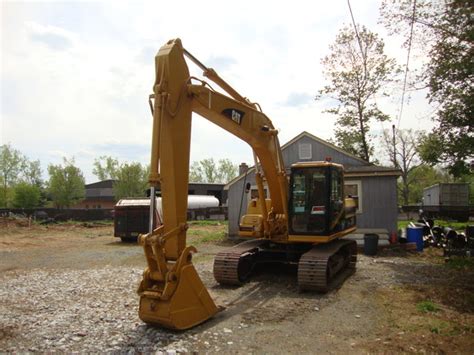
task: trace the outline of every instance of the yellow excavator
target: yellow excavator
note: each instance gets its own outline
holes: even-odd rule
[[[255,178],[259,196],[250,201],[246,214],[240,219],[239,236],[251,239],[217,254],[214,263],[214,277],[221,284],[241,285],[249,276],[257,263],[282,263],[297,264],[299,289],[326,292],[334,280],[355,270],[357,251],[356,242],[340,238],[355,230],[355,201],[344,196],[344,171],[342,166],[331,162],[303,162],[292,165],[288,177],[284,164],[277,131],[270,120],[262,111],[259,105],[242,96],[228,84],[213,70],[204,65],[183,47],[180,39],[173,39],[162,46],[155,58],[156,79],[149,100],[153,118],[150,183],[152,197],[157,188],[161,188],[163,224],[156,227],[154,199],[151,197],[149,234],[140,235],[139,242],[144,248],[147,264],[138,291],[140,297],[139,316],[144,322],[172,329],[187,329],[207,320],[219,311],[191,262],[195,247],[186,245],[187,217],[187,201],[192,112],[196,113],[248,143],[253,150],[255,163]],[[219,86],[225,94],[214,90],[207,82],[190,76],[185,56],[201,68],[204,76]],[[265,198],[265,188],[269,189],[269,196]]]

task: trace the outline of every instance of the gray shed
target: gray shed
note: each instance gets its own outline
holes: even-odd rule
[[[401,175],[398,169],[373,165],[307,132],[303,132],[282,146],[283,159],[288,173],[292,164],[304,161],[322,161],[329,157],[334,162],[345,166],[345,183],[346,195],[357,196],[358,201],[357,218],[357,225],[359,233],[367,233],[371,231],[379,233],[383,230],[390,234],[397,231],[398,206],[397,201],[397,178]],[[228,183],[224,188],[228,193],[228,214],[229,222],[228,233],[230,237],[236,237],[238,233],[238,225],[240,217],[245,213],[249,200],[257,195],[257,189],[255,181],[254,168],[249,168],[247,173],[243,173]],[[243,188],[249,181],[251,185],[251,191],[247,194],[243,193]]]

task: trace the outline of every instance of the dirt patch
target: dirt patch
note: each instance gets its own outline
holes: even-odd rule
[[[30,227],[19,227],[11,225],[0,232],[0,272],[13,269],[26,270],[34,268],[67,268],[80,269],[110,265],[117,265],[144,266],[145,263],[140,245],[122,243],[119,238],[113,238],[113,227],[109,225],[98,224],[91,228],[89,224],[80,223],[74,224],[68,223],[66,224],[53,224],[44,226],[35,224]]]
[[[134,243],[123,243],[113,236],[112,226],[75,224],[77,225],[26,226],[10,225],[0,230],[0,352],[41,352],[62,351],[101,352],[105,351],[142,352],[262,353],[291,353],[444,352],[470,353],[474,347],[474,270],[469,265],[461,268],[448,267],[443,257],[434,250],[421,255],[397,251],[388,251],[375,257],[359,256],[356,272],[339,288],[324,295],[298,292],[295,267],[274,266],[259,267],[250,281],[241,287],[224,287],[217,284],[212,275],[213,255],[232,244],[221,238],[226,229],[225,225],[190,225],[189,242],[197,246],[199,252],[193,260],[197,270],[215,301],[227,308],[207,322],[186,332],[172,332],[143,324],[137,317],[138,301],[136,290],[145,263],[142,248]]]

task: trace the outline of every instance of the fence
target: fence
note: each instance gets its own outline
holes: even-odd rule
[[[460,221],[468,221],[470,217],[474,217],[474,205],[466,206],[431,206],[409,205],[405,205],[400,208],[399,215],[404,219],[418,219],[420,210],[423,210],[426,216],[430,218],[447,218],[456,219]]]
[[[66,209],[44,208],[30,209],[4,208],[0,210],[0,216],[17,215],[33,216],[36,219],[46,219],[51,218],[57,221],[75,220],[80,221],[107,220],[113,220],[113,209]],[[228,220],[228,211],[227,207],[208,207],[210,208],[192,209],[188,210],[188,220],[201,220],[205,219],[222,220]]]
[[[187,215],[188,220],[228,220],[228,207],[206,207],[208,208],[193,209],[189,209]]]
[[[52,218],[58,221],[75,220],[81,221],[104,220],[113,220],[113,209],[64,209],[48,208],[26,209],[18,209],[14,208],[12,209],[0,209],[0,215],[4,216],[7,215],[19,215],[32,216],[36,219],[45,219]]]

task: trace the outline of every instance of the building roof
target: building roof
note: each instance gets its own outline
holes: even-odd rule
[[[352,154],[347,152],[336,146],[328,142],[305,131],[303,131],[292,139],[284,144],[281,148],[282,152],[290,146],[302,138],[307,137],[317,142],[363,163],[363,165],[353,166],[344,165],[346,176],[386,176],[400,176],[400,170],[395,168],[389,167],[378,166],[368,162]],[[224,186],[224,190],[228,190],[230,186],[231,186],[238,181],[255,170],[255,167],[250,167],[247,172],[240,175],[230,181]]]
[[[98,195],[100,196],[86,196],[83,201],[85,202],[98,201],[115,201],[115,200],[114,196],[110,195],[106,196],[102,196]]]
[[[227,184],[221,183],[216,183],[200,182],[189,182],[188,185],[208,185],[212,186],[221,187],[225,186]]]
[[[95,188],[111,188],[113,187],[113,183],[117,180],[113,179],[106,179],[108,180],[104,180],[97,182],[89,184],[86,184],[85,187],[86,189]]]
[[[372,165],[358,166],[344,166],[345,171],[345,175],[349,177],[352,176],[376,176],[374,175],[380,176],[382,175],[387,176],[391,175],[396,176],[401,176],[400,170],[392,167],[379,166],[371,164]]]
[[[371,164],[364,160],[338,147],[333,144],[322,139],[311,134],[306,131],[304,131],[286,143],[281,147],[282,151],[305,136],[309,138],[318,142],[319,143],[339,152],[354,159],[359,161],[364,164]]]

